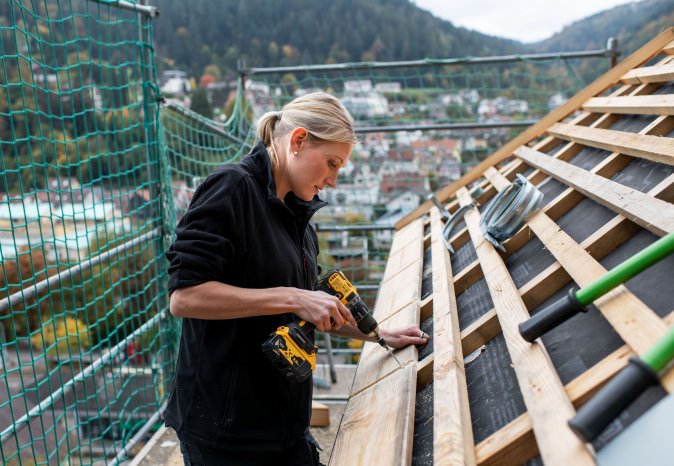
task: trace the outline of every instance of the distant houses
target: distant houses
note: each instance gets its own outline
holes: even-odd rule
[[[55,178],[48,180],[47,189],[25,196],[0,195],[0,259],[14,258],[16,254],[29,249],[42,248],[48,261],[77,262],[97,252],[88,250],[93,243],[104,245],[109,238],[120,237],[120,233],[131,230],[133,221],[142,222],[152,215],[152,201],[148,189],[136,189],[107,191],[100,187],[80,186],[77,180],[69,178]]]

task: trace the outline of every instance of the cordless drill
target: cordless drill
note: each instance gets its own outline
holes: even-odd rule
[[[316,365],[316,354],[318,349],[307,336],[315,327],[312,323],[302,320],[278,328],[262,346],[262,351],[271,361],[277,369],[290,379],[298,381],[302,381],[309,377]],[[358,294],[356,289],[340,270],[331,270],[320,279],[317,285],[317,290],[336,296],[351,312],[360,331],[365,335],[376,338],[377,342],[393,355],[390,349],[378,332],[378,324],[368,310],[367,306]]]

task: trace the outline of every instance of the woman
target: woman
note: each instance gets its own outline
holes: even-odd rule
[[[369,339],[358,331],[352,315],[336,297],[314,290],[318,275],[318,240],[308,220],[324,204],[317,196],[322,189],[336,186],[338,172],[347,162],[356,139],[349,113],[337,99],[322,92],[297,97],[280,111],[265,113],[258,122],[259,144],[238,164],[224,165],[211,174],[196,191],[189,208],[177,226],[175,242],[168,248],[170,308],[172,315],[184,318],[176,374],[165,415],[166,424],[177,431],[186,465],[309,465],[318,464],[317,452],[308,430],[311,413],[312,379],[299,383],[287,380],[263,355],[260,345],[280,326],[301,318],[315,324],[318,330],[334,332],[354,338]],[[380,333],[393,348],[426,343],[429,337],[414,326]]]

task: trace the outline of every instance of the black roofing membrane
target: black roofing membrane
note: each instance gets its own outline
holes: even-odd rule
[[[477,444],[525,412],[525,405],[514,372],[503,334],[500,334],[485,345],[477,357],[465,364],[470,410],[475,444]]]
[[[466,243],[457,249],[454,254],[450,254],[450,258],[452,267],[452,272],[454,276],[458,275],[464,268],[476,260],[477,260],[477,255],[470,239]]]
[[[588,147],[584,147],[573,157],[567,162],[587,171],[590,171],[612,153],[602,149]]]
[[[540,240],[533,235],[532,238],[524,245],[514,252],[505,260],[505,264],[517,288],[521,287],[532,279],[555,262],[554,258],[548,251]]]
[[[421,297],[422,301],[432,294],[433,290],[432,261],[432,249],[429,247],[424,251],[423,262],[422,284]],[[424,359],[429,355],[433,353],[433,338],[431,338],[427,344],[420,348],[419,347],[418,360],[420,361]],[[433,316],[432,314],[424,321],[420,325],[421,330],[429,335],[433,335]]]
[[[657,95],[674,94],[674,82],[673,82],[662,86],[654,92],[653,91],[652,95]]]
[[[580,202],[559,218],[556,222],[564,232],[566,232],[576,243],[580,243],[593,234],[616,216],[616,213],[588,198]]]
[[[651,115],[623,115],[614,123],[606,129],[631,133],[638,133],[651,123],[656,118]]]
[[[543,195],[542,207],[549,205],[553,200],[568,188],[567,186],[562,183],[551,177],[550,176],[537,185],[537,188]]]
[[[667,165],[642,159],[636,158],[611,178],[611,180],[642,192],[647,192],[653,188],[667,177],[674,173],[674,167]]]
[[[674,310],[674,255],[670,255],[625,283],[625,286],[639,298],[659,316],[664,317]],[[609,270],[621,263],[657,240],[656,236],[645,230],[644,229],[621,245],[600,261],[603,266]]]
[[[456,297],[460,330],[462,331],[480,317],[493,308],[493,303],[485,279],[482,278],[469,287]]]
[[[422,466],[433,465],[433,432],[434,404],[433,400],[434,390],[433,382],[421,388],[417,392],[416,399],[412,456],[412,466]]]

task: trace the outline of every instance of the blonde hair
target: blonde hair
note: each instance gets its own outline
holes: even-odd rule
[[[339,142],[355,145],[358,141],[353,128],[353,120],[348,111],[336,97],[323,92],[315,92],[298,97],[285,105],[281,111],[267,112],[258,119],[256,126],[258,136],[266,147],[270,148],[269,153],[273,170],[279,168],[279,157],[274,143],[281,137],[287,134],[296,128],[303,127],[308,131],[309,140],[313,142]]]

